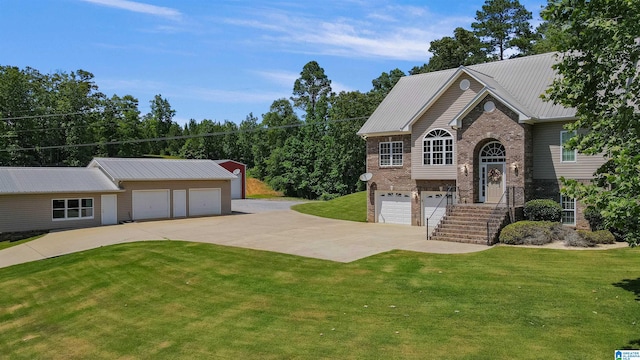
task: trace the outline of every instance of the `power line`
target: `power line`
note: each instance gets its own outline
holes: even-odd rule
[[[76,112],[47,114],[22,116],[12,117],[0,118],[0,121],[9,121],[22,120],[44,118],[59,117],[76,115],[91,114],[99,114],[111,111],[111,109],[105,109],[103,110],[92,110]],[[139,110],[136,108],[125,108],[123,109],[112,109],[115,110],[122,111],[126,111]]]
[[[207,137],[230,135],[235,134],[274,130],[308,126],[359,120],[367,119],[369,117],[356,117],[354,118],[350,118],[331,120],[321,123],[305,123],[284,125],[272,127],[264,127],[252,129],[240,129],[232,131],[228,131],[209,133],[173,136],[152,138],[113,141],[62,145],[28,147],[8,149],[0,149],[0,152],[6,152],[50,150],[57,150],[71,148],[115,145],[134,144],[139,143],[165,141]]]

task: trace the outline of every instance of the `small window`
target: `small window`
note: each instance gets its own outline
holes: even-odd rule
[[[562,208],[562,215],[561,220],[562,224],[567,225],[576,225],[576,202],[574,198],[567,197],[561,194],[560,200]]]
[[[441,129],[435,129],[426,134],[423,141],[423,165],[453,165],[453,137],[448,131]]]
[[[386,166],[403,166],[403,141],[395,141],[393,142],[381,142],[379,146],[379,162],[381,167]]]
[[[52,220],[71,220],[87,218],[93,218],[94,214],[94,200],[91,198],[86,198],[82,199],[56,199],[52,200]]]
[[[577,135],[575,131],[561,131],[560,137],[561,147],[561,162],[576,162],[576,156],[577,150],[569,150],[565,148],[565,143],[573,137]]]

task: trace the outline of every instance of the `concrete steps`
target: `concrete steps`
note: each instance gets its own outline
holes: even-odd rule
[[[495,206],[477,205],[454,205],[449,214],[445,216],[434,230],[431,239],[434,240],[478,244],[493,244],[496,236],[504,224],[507,217],[507,209],[496,209]],[[488,241],[487,230],[487,222],[489,222],[489,237],[490,241]]]

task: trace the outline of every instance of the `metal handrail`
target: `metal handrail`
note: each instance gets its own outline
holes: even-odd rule
[[[498,209],[502,209],[507,208],[508,210],[509,206],[508,201],[509,201],[508,194],[508,190],[504,191],[500,199],[496,205],[493,209],[488,219],[486,224],[487,230],[487,245],[491,245],[491,235],[492,231],[491,223],[496,216],[500,213]],[[505,200],[505,196],[507,197],[506,204],[502,202]]]
[[[444,199],[446,199],[445,214],[448,215],[450,210],[450,207],[453,203],[453,192],[456,188],[453,186],[448,186],[447,191],[445,195],[438,203],[436,207],[429,217],[425,217],[425,221],[426,233],[427,240],[430,240],[429,223],[429,219],[431,219],[441,206]]]

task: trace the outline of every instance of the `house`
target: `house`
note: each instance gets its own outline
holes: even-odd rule
[[[368,182],[368,221],[424,226],[431,215],[438,212],[447,189],[455,189],[452,194],[457,208],[465,204],[484,205],[489,208],[508,203],[516,207],[533,198],[551,198],[559,202],[563,209],[562,219],[565,224],[580,227],[588,226],[582,215],[583,205],[561,195],[562,177],[588,182],[604,160],[602,156],[587,156],[563,149],[562,144],[575,134],[564,130],[564,125],[575,120],[575,110],[544,101],[541,97],[556,75],[551,66],[557,61],[555,52],[403,77],[357,133],[367,141],[367,171],[373,175]]]
[[[115,224],[126,221],[176,218],[227,214],[231,214],[231,181],[237,177],[211,160],[128,159],[110,158],[94,158],[86,168],[34,168],[0,167],[0,233],[75,228]]]
[[[230,172],[237,176],[237,178],[231,181],[231,199],[246,199],[246,164],[241,163],[237,161],[225,159],[226,160],[213,160],[218,164]]]

